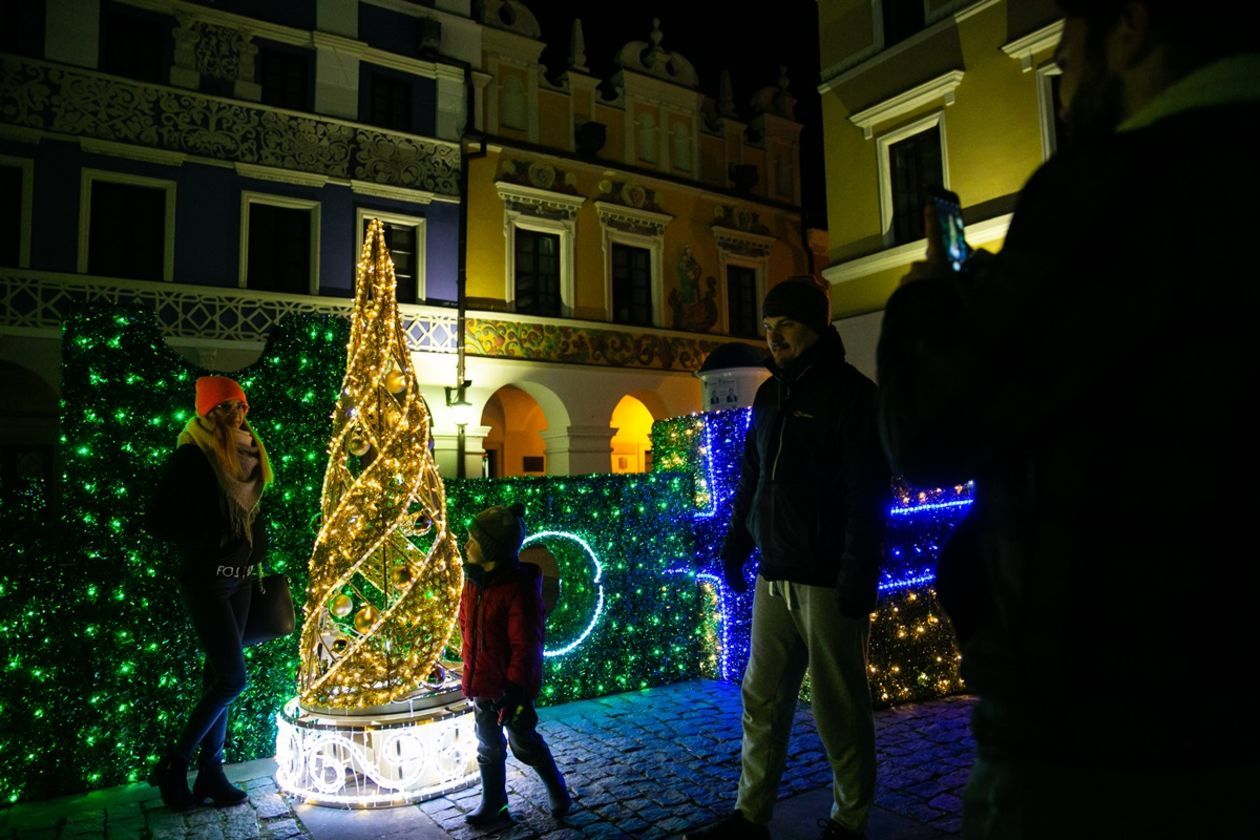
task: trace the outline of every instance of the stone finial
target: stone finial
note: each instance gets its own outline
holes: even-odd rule
[[[590,72],[586,64],[586,57],[583,30],[581,20],[576,18],[573,22],[569,60],[569,67],[580,72]]]
[[[653,18],[653,28],[650,35],[651,45],[642,53],[641,60],[643,65],[648,68],[652,68],[656,62],[656,57],[664,52],[660,46],[663,38],[663,34],[660,28],[660,18]]]
[[[725,69],[721,73],[719,81],[718,100],[718,115],[725,118],[736,118],[736,108],[732,84],[729,70]]]

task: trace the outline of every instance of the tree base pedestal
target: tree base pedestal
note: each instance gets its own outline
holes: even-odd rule
[[[399,703],[351,713],[301,707],[295,697],[277,715],[277,785],[284,791],[300,796],[313,804],[355,808],[382,808],[416,803],[477,784],[478,778],[473,710],[457,687],[421,692]]]

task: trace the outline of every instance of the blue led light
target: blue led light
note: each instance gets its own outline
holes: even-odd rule
[[[910,516],[933,511],[962,508],[973,505],[974,499],[961,499],[953,501],[934,503],[927,503],[919,505],[903,507],[892,507],[889,512],[892,516]]]

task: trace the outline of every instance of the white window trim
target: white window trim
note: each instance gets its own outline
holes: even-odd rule
[[[78,274],[88,273],[90,233],[92,183],[100,181],[162,189],[165,196],[163,260],[162,281],[173,282],[174,278],[176,183],[172,181],[106,170],[82,169],[81,176],[79,226],[77,266]]]
[[[575,258],[574,254],[577,211],[585,202],[586,198],[521,185],[496,182],[496,192],[504,202],[505,268],[504,300],[511,307],[515,307],[515,233],[518,228],[559,236],[561,316],[572,317],[575,304]],[[538,215],[532,210],[549,215]]]
[[[940,76],[850,116],[850,121],[863,130],[864,139],[871,139],[874,135],[874,129],[877,124],[896,119],[911,113],[927,105],[939,102],[944,107],[955,103],[955,91],[964,77],[964,71],[952,70]]]
[[[670,215],[597,200],[595,205],[601,226],[604,270],[604,287],[606,320],[614,323],[612,275],[612,247],[613,243],[647,249],[650,253],[652,307],[652,326],[664,328],[663,254],[665,229],[674,217]],[[625,230],[618,227],[618,223],[631,225],[646,233]]]
[[[1034,69],[1034,58],[1036,54],[1041,53],[1054,49],[1060,41],[1065,21],[1061,19],[1027,35],[1010,42],[1001,47],[1002,51],[1012,59],[1020,61],[1022,72],[1029,72]]]
[[[891,246],[893,242],[893,200],[891,182],[891,174],[890,145],[935,127],[939,128],[939,137],[941,148],[941,164],[942,186],[948,190],[950,186],[944,111],[940,110],[882,135],[877,140],[877,153],[881,222],[881,229],[885,246]]]
[[[20,198],[19,250],[18,267],[29,268],[32,230],[34,163],[33,159],[0,154],[0,164],[17,168],[21,171],[22,182]]]
[[[321,201],[243,190],[241,194],[240,227],[240,254],[238,270],[238,288],[251,288],[247,285],[249,236],[249,213],[251,204],[259,204],[312,211],[309,261],[310,269],[307,294],[318,295],[321,207]]]
[[[415,228],[416,244],[416,299],[407,303],[424,303],[426,299],[426,272],[427,228],[425,218],[405,215],[386,211],[379,211],[371,208],[357,207],[356,212],[355,243],[355,260],[362,252],[365,225],[369,219],[376,218],[384,223],[409,226]]]
[[[719,299],[721,303],[719,323],[723,333],[731,335],[729,312],[727,265],[733,265],[751,268],[755,271],[755,306],[764,300],[771,252],[776,241],[774,237],[740,231],[716,225],[711,229],[717,246],[720,286]],[[755,319],[757,326],[756,334],[761,336],[760,319]]]
[[[1058,142],[1054,109],[1053,77],[1061,75],[1062,71],[1055,62],[1051,60],[1038,67],[1036,71],[1037,77],[1037,95],[1043,160],[1048,160],[1056,151]]]

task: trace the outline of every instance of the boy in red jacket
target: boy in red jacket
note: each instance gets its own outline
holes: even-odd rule
[[[494,506],[478,514],[470,526],[464,567],[465,581],[458,618],[462,636],[463,692],[474,704],[482,798],[480,806],[465,817],[468,823],[483,828],[507,818],[504,726],[514,757],[535,769],[546,786],[552,814],[558,817],[568,812],[571,802],[565,781],[536,726],[538,719],[533,703],[541,687],[544,629],[544,613],[539,566],[520,563],[518,553],[525,537],[524,508],[519,502],[508,507]]]

